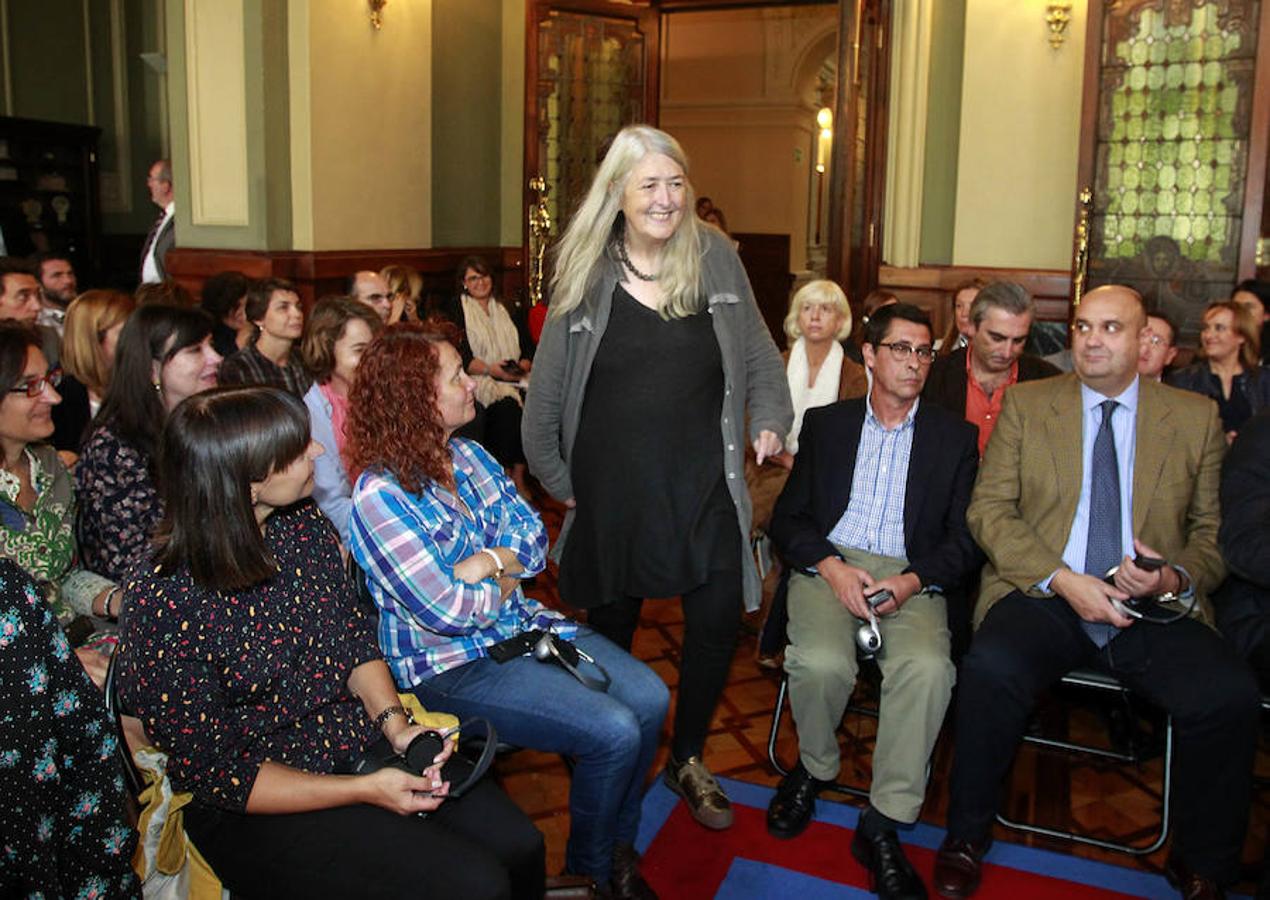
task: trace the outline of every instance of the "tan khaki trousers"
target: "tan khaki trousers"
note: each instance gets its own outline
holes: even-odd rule
[[[897,613],[878,619],[883,646],[877,660],[883,677],[870,798],[872,805],[886,816],[904,823],[916,822],[925,794],[927,764],[945,715],[955,680],[944,596],[925,592],[913,596]],[[854,634],[861,622],[843,606],[824,579],[794,572],[789,583],[789,644],[785,657],[791,709],[797,727],[801,761],[811,775],[822,780],[835,779],[841,766],[837,731],[859,672]],[[880,579],[902,572],[907,561],[839,547],[845,560]]]

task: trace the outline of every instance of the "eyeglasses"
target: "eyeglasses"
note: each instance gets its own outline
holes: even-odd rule
[[[1143,341],[1155,347],[1160,347],[1168,344],[1168,341],[1160,335],[1151,334],[1143,336]]]
[[[916,347],[904,342],[879,342],[876,346],[888,348],[895,359],[906,362],[912,354],[916,354],[919,364],[928,365],[932,363],[936,355],[936,351],[931,346],[925,345]]]
[[[42,376],[33,376],[22,380],[15,386],[9,389],[8,393],[25,393],[28,398],[38,398],[43,392],[46,386],[56,389],[61,383],[63,378],[63,370],[59,367],[54,367]]]
[[[473,283],[491,278],[490,274],[475,274],[467,276],[463,279],[464,283]]]

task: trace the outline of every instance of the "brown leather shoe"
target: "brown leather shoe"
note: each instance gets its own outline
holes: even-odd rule
[[[1215,881],[1190,870],[1175,852],[1170,852],[1165,862],[1164,873],[1170,885],[1179,891],[1183,900],[1224,900],[1226,893]]]
[[[937,852],[933,876],[933,882],[936,892],[943,897],[958,900],[972,896],[978,887],[981,875],[981,861],[989,846],[990,840],[979,844],[954,839],[949,835],[944,840]]]

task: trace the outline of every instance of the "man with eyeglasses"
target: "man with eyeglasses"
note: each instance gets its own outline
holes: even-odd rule
[[[924,392],[925,398],[956,413],[978,428],[978,449],[981,457],[998,419],[1006,389],[1016,383],[1057,375],[1060,370],[1039,357],[1023,353],[1035,315],[1034,301],[1026,289],[1014,282],[998,281],[987,285],[979,291],[971,307],[972,334],[968,345],[938,359],[932,367]]]
[[[798,835],[811,819],[817,794],[836,777],[840,764],[836,731],[858,674],[855,634],[875,616],[882,646],[876,657],[883,679],[869,808],[862,813],[850,850],[870,870],[877,894],[885,899],[926,897],[920,878],[903,854],[896,830],[916,821],[925,795],[927,765],[955,683],[943,592],[962,583],[981,562],[964,517],[978,464],[974,429],[959,416],[919,398],[934,356],[930,318],[915,306],[899,303],[879,308],[866,324],[862,354],[872,377],[868,396],[807,411],[793,468],[772,517],[770,535],[793,568],[789,588],[789,644],[785,659],[791,707],[799,736],[799,762],[783,780],[766,814],[769,833],[786,839]]]
[[[392,295],[386,280],[377,272],[369,270],[355,272],[350,278],[347,285],[347,292],[350,297],[374,309],[382,321],[388,322],[392,304]]]
[[[1177,357],[1176,330],[1170,319],[1160,313],[1152,312],[1147,315],[1147,325],[1142,334],[1142,341],[1138,364],[1138,373],[1142,378],[1152,380],[1157,382],[1161,381],[1164,373]]]
[[[1141,296],[1130,287],[1110,285],[1086,293],[1076,311],[1072,329],[1074,373],[1011,388],[983,463],[967,515],[970,529],[988,557],[976,612],[977,632],[960,669],[955,755],[951,779],[948,833],[935,859],[935,887],[944,898],[969,898],[977,889],[1003,782],[1038,695],[1070,670],[1087,667],[1109,674],[1174,717],[1176,834],[1165,872],[1186,898],[1220,898],[1223,883],[1237,877],[1252,788],[1251,778],[1260,699],[1253,675],[1215,633],[1208,595],[1226,574],[1218,544],[1218,483],[1225,442],[1214,401],[1140,377],[1138,364],[1147,316]],[[1137,621],[1124,613],[1131,598],[1156,598],[1163,609],[1180,610],[1194,598],[1194,615],[1163,625]]]

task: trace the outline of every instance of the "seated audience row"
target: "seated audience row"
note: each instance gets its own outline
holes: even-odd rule
[[[306,498],[313,485],[313,462],[324,449],[310,437],[306,407],[291,394],[274,388],[250,387],[204,392],[177,406],[164,429],[158,456],[163,513],[153,560],[129,581],[119,657],[121,700],[168,755],[168,771],[175,789],[194,793],[183,812],[186,831],[228,889],[243,895],[404,897],[441,889],[462,898],[541,897],[544,847],[541,834],[491,782],[482,783],[460,800],[448,801],[440,770],[454,748],[451,740],[418,776],[390,766],[353,777],[353,763],[364,754],[402,753],[423,730],[401,706],[369,621],[354,598],[332,526]]]
[[[1139,373],[1165,360],[1173,331],[1156,343],[1141,297],[1130,289],[1108,285],[1086,294],[1072,327],[1073,374],[1003,388],[1018,369],[1004,358],[1021,352],[1023,329],[993,301],[1003,290],[990,284],[976,298],[979,315],[962,371],[982,389],[973,363],[981,336],[1003,358],[985,360],[1005,376],[988,394],[989,412],[975,418],[968,398],[949,414],[921,402],[935,352],[926,314],[902,304],[877,310],[866,329],[864,353],[873,378],[867,399],[807,411],[792,472],[772,517],[771,534],[791,566],[789,646],[785,661],[801,759],[782,783],[768,813],[769,831],[785,838],[799,833],[810,820],[816,795],[839,770],[836,728],[854,683],[856,667],[851,637],[860,623],[874,621],[881,640],[882,702],[871,796],[851,848],[884,898],[925,896],[920,878],[904,856],[897,831],[915,819],[925,794],[925,767],[948,702],[952,674],[944,616],[928,614],[929,602],[973,580],[986,553],[973,642],[962,664],[947,837],[936,858],[935,889],[943,896],[961,898],[975,893],[1002,782],[1038,694],[1065,672],[1081,666],[1106,670],[1173,715],[1177,745],[1175,839],[1165,871],[1186,897],[1215,896],[1236,877],[1248,813],[1259,704],[1256,680],[1215,631],[1211,596],[1226,574],[1218,543],[1218,479],[1225,442],[1216,404]],[[961,452],[955,432],[965,421],[993,428],[977,478],[972,427]],[[1174,620],[1166,625],[1136,620],[1131,598],[1155,597]],[[1258,644],[1259,622],[1244,646]]]

